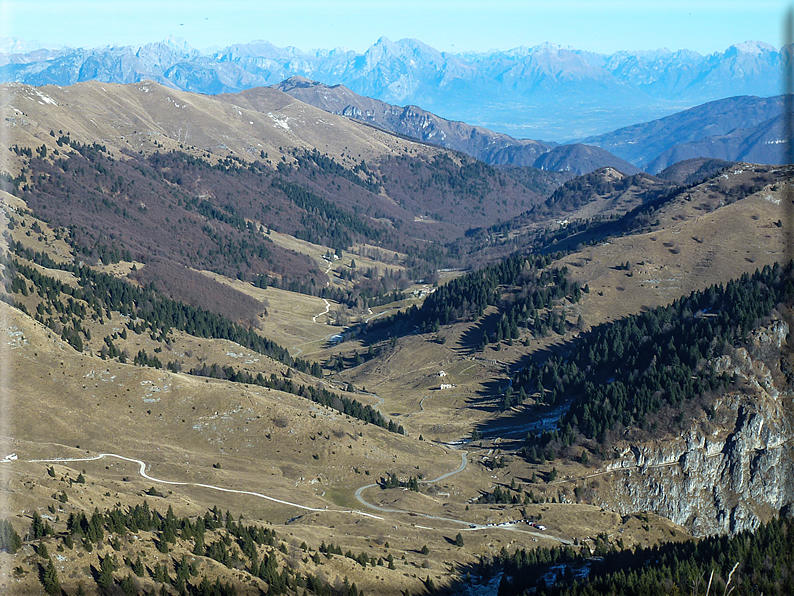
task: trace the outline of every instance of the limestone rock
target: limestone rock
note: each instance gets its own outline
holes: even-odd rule
[[[615,472],[613,485],[618,513],[624,514],[652,511],[688,528],[694,535],[729,534],[754,529],[763,521],[794,504],[794,434],[792,430],[792,388],[785,383],[779,369],[780,351],[788,333],[788,325],[782,321],[775,322],[751,335],[748,347],[736,349],[733,354],[716,358],[712,363],[716,373],[728,373],[746,381],[746,391],[726,395],[716,404],[714,418],[718,421],[717,430],[697,419],[677,439],[623,446],[618,459],[609,466]]]

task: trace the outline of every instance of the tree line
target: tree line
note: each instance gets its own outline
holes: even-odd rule
[[[319,364],[290,356],[287,349],[247,328],[218,314],[168,298],[159,293],[153,285],[140,288],[107,274],[95,271],[88,266],[68,263],[57,263],[44,254],[25,249],[19,242],[11,248],[16,254],[45,267],[52,267],[72,273],[77,279],[78,289],[63,283],[15,260],[10,263],[16,272],[28,279],[45,294],[55,296],[63,294],[75,300],[82,300],[97,313],[106,313],[108,317],[113,310],[135,319],[141,319],[155,336],[165,337],[170,329],[177,329],[194,336],[204,338],[227,339],[288,365],[302,372],[308,372],[316,376],[322,376],[322,370]]]
[[[343,178],[375,194],[379,193],[382,187],[363,159],[351,171],[326,154],[321,154],[315,147],[310,150],[295,150],[293,154],[296,160],[298,167],[307,169],[316,168],[324,173]]]
[[[387,233],[382,229],[371,226],[361,218],[346,211],[302,186],[282,178],[275,178],[272,182],[272,187],[279,190],[293,203],[306,212],[301,218],[301,226],[295,233],[296,237],[311,242],[328,246],[334,249],[346,249],[351,246],[356,235],[364,237],[376,243],[381,243],[386,239]]]
[[[544,596],[655,596],[663,592],[669,594],[704,594],[710,584],[712,594],[732,593],[739,595],[762,594],[774,596],[794,593],[794,519],[779,517],[759,526],[755,531],[745,531],[733,536],[713,536],[694,541],[664,543],[648,548],[618,549],[603,536],[598,539],[594,553],[584,546],[578,550],[572,547],[541,548],[530,550],[518,549],[510,555],[504,548],[495,563],[504,573],[499,589],[499,596],[514,596],[532,593]],[[561,569],[552,585],[547,585],[542,577],[553,568]],[[574,570],[586,570],[589,566],[589,573],[577,579]]]
[[[57,263],[42,253],[33,253],[16,245],[17,251],[33,262],[69,271],[78,277],[79,289],[61,282],[15,260],[7,264],[14,269],[11,285],[19,291],[27,291],[27,284],[22,278],[30,280],[40,295],[61,309],[74,314],[76,328],[82,331],[79,321],[86,313],[84,302],[96,313],[110,317],[111,311],[117,311],[139,321],[128,325],[136,334],[144,331],[144,324],[163,340],[171,327],[195,336],[228,339],[305,372],[321,377],[323,373],[319,363],[290,358],[287,350],[249,330],[216,314],[163,297],[153,287],[139,288],[103,273],[98,273],[87,267]],[[404,434],[403,427],[385,419],[377,410],[356,400],[311,385],[297,385],[290,379],[277,378],[274,373],[268,380],[260,373],[255,376],[245,371],[236,371],[232,366],[206,365],[192,369],[189,374],[224,379],[234,382],[254,384],[294,394],[368,423],[374,424],[395,433]],[[163,363],[155,356],[151,356],[140,349],[132,361],[135,365],[163,368]],[[63,336],[77,349],[82,350],[83,344],[75,328],[64,327]],[[121,354],[112,342],[112,338],[105,338],[106,355]],[[67,296],[66,309],[60,299],[61,293]],[[168,363],[168,368],[175,371],[179,368],[175,363]]]
[[[671,304],[600,326],[581,336],[567,355],[550,357],[545,363],[530,363],[513,377],[513,387],[537,396],[539,402],[557,405],[568,399],[573,400],[559,427],[560,432],[578,431],[586,437],[603,442],[606,433],[618,427],[645,427],[652,415],[667,405],[675,407],[685,401],[725,385],[730,379],[716,376],[707,361],[746,339],[748,333],[771,313],[774,307],[794,295],[794,286],[789,279],[792,265],[784,267],[777,263],[723,285],[718,284],[675,301]]]
[[[411,322],[423,332],[438,330],[439,326],[466,320],[474,321],[481,317],[488,306],[501,305],[504,315],[492,335],[499,340],[518,337],[518,325],[537,331],[541,328],[545,330],[550,315],[538,316],[539,309],[546,309],[564,297],[574,302],[580,300],[581,292],[578,284],[567,279],[567,268],[544,271],[557,256],[514,254],[500,262],[463,275],[439,287],[426,297],[420,308],[413,306],[407,310],[379,320],[369,325],[373,329],[385,329],[402,323]],[[510,292],[514,297],[512,301],[503,299],[503,292]]]
[[[255,376],[244,370],[237,371],[232,366],[205,365],[191,369],[190,374],[200,376],[223,379],[239,383],[252,384],[296,395],[308,399],[313,402],[335,410],[341,413],[399,434],[405,434],[402,426],[386,420],[377,410],[354,399],[331,392],[325,389],[307,385],[298,385],[289,378],[280,377],[272,372],[269,378],[259,373]]]
[[[212,559],[232,570],[260,579],[268,585],[267,594],[277,595],[301,591],[322,596],[362,596],[362,592],[346,581],[343,593],[332,587],[322,575],[295,571],[283,559],[289,552],[285,543],[279,539],[275,531],[255,524],[245,524],[240,516],[236,518],[227,510],[224,514],[217,506],[197,517],[177,517],[170,505],[165,515],[150,507],[146,500],[139,504],[124,508],[119,505],[101,512],[96,507],[90,515],[81,511],[69,513],[65,532],[54,532],[38,513],[34,512],[29,535],[38,559],[39,577],[47,594],[62,594],[60,580],[47,547],[57,544],[62,558],[79,546],[89,554],[105,542],[113,548],[89,567],[91,575],[102,593],[145,594],[171,594],[171,590],[191,596],[233,596],[237,592],[235,580],[226,581],[221,574],[213,581],[200,572],[199,564],[202,558]],[[136,558],[116,555],[123,549],[121,539],[129,533],[136,534],[141,548],[151,545],[161,554],[152,565],[144,565],[139,554]],[[323,543],[311,558],[318,567],[333,556]],[[357,557],[349,557],[361,562],[383,565],[383,560],[377,561],[363,553]],[[160,590],[142,590],[141,581],[147,578],[155,584],[160,584]],[[188,555],[164,557],[178,547],[193,554],[189,561]],[[304,542],[300,548],[302,552],[311,555],[309,546]],[[0,524],[0,531],[11,526],[4,520]],[[11,528],[18,548],[22,541]],[[78,584],[78,594],[86,593],[82,584]],[[140,532],[151,532],[151,538],[141,536]]]

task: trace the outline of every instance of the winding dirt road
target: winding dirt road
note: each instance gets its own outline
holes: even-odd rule
[[[136,464],[140,475],[146,479],[157,483],[175,486],[191,486],[204,488],[221,492],[238,494],[256,497],[276,503],[293,507],[305,511],[320,513],[337,513],[363,516],[384,521],[383,517],[359,510],[318,508],[276,498],[265,494],[252,491],[233,489],[202,483],[172,481],[154,477],[147,472],[147,464],[141,460],[112,453],[102,453],[92,457],[38,459],[26,460],[30,463],[56,463],[65,464],[75,462],[95,461],[107,458],[112,458]],[[367,507],[385,513],[406,514],[427,519],[448,522],[467,526],[466,530],[479,530],[496,528],[473,523],[463,520],[412,512],[403,510],[383,508],[372,504],[364,500],[361,494],[364,490],[377,486],[377,484],[369,484],[358,489],[355,494],[357,500]],[[463,451],[461,455],[461,464],[456,470],[449,472],[431,480],[419,481],[423,484],[430,484],[441,481],[465,470],[467,466],[467,452]],[[528,533],[567,544],[571,542],[547,535],[518,529],[511,526],[506,526],[498,528]],[[421,526],[426,529],[433,530],[438,529]]]
[[[376,314],[373,314],[371,308],[367,310],[369,310],[370,317],[366,318],[364,322],[367,323],[379,317],[394,311],[395,309],[392,308]]]
[[[317,324],[316,317],[324,315],[331,311],[330,310],[331,305],[329,301],[328,300],[323,298],[323,300],[325,304],[325,311],[322,312],[317,314],[312,317],[312,321]]]
[[[290,356],[296,357],[304,351],[299,347],[326,341],[337,333],[331,333],[320,339],[312,340],[294,345],[290,349],[296,351]],[[316,321],[317,317],[330,313],[331,304],[328,300],[323,298],[325,305],[325,310],[313,316],[312,317],[312,322],[316,324],[323,324]]]
[[[425,519],[443,521],[466,526],[463,531],[471,531],[491,529],[499,529],[520,532],[570,545],[571,541],[535,531],[522,529],[513,524],[502,526],[490,526],[473,523],[469,521],[397,509],[386,508],[375,505],[365,500],[361,494],[366,490],[376,487],[378,483],[374,483],[358,488],[355,494],[356,499],[364,506],[382,513],[406,514],[417,517],[421,517]],[[457,474],[465,470],[468,463],[466,451],[461,451],[461,464],[456,470],[449,472],[431,480],[420,480],[419,484],[431,484],[439,482]],[[422,526],[415,525],[420,528],[433,529]]]
[[[81,458],[60,458],[27,460],[31,463],[63,463],[100,460],[108,457],[137,464],[139,468],[139,474],[143,477],[156,483],[178,486],[192,486],[205,488],[223,492],[253,496],[277,503],[294,507],[302,510],[314,512],[330,512],[362,515],[379,519],[384,518],[356,510],[346,510],[311,507],[269,496],[264,494],[251,491],[232,489],[201,483],[171,481],[157,478],[150,475],[146,472],[147,464],[141,460],[110,453],[103,453],[93,457]]]
[[[140,475],[146,479],[157,483],[175,486],[194,486],[222,492],[251,496],[306,511],[320,513],[337,513],[364,516],[384,521],[383,517],[359,510],[319,508],[300,504],[252,491],[233,489],[202,483],[172,481],[154,477],[147,473],[147,464],[141,460],[112,453],[102,453],[92,457],[39,459],[26,460],[30,463],[57,463],[64,464],[75,462],[95,461],[107,458],[112,458],[136,464]],[[567,544],[572,544],[567,540],[529,530],[520,529],[514,524],[503,526],[489,526],[473,523],[469,521],[397,509],[384,508],[368,502],[362,496],[363,491],[379,486],[374,483],[363,486],[356,490],[355,497],[363,506],[382,513],[402,514],[466,526],[465,531],[498,529],[521,532]],[[467,451],[461,451],[461,463],[457,469],[430,480],[421,480],[420,483],[425,485],[440,482],[465,470],[468,464]],[[416,527],[432,530],[440,529],[410,524]]]
[[[378,511],[392,513],[408,513],[429,519],[435,519],[454,522],[464,524],[468,526],[471,523],[461,520],[457,520],[433,516],[396,509],[383,508],[368,502],[362,496],[363,491],[378,486],[377,482],[360,487],[355,493],[356,499],[365,506]],[[467,458],[467,451],[462,451],[461,456],[462,460],[460,466],[455,470],[432,480],[422,480],[418,483],[425,484],[431,484],[443,480],[461,472],[466,469],[468,463]]]

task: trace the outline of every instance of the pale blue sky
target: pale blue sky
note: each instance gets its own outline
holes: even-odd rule
[[[776,0],[425,0],[210,0],[103,0],[0,0],[0,35],[70,46],[136,45],[164,39],[170,35],[181,37],[198,49],[266,39],[278,46],[291,45],[303,49],[344,47],[362,52],[383,35],[395,40],[408,37],[417,38],[442,51],[480,51],[536,45],[545,41],[606,54],[618,50],[683,49],[692,49],[705,54],[723,50],[733,44],[755,39],[778,47],[782,45],[782,17],[792,1]]]

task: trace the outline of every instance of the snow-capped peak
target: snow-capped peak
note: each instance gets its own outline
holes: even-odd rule
[[[187,53],[195,52],[197,50],[189,44],[186,40],[182,38],[177,36],[169,35],[162,43],[166,46],[170,48],[180,52]]]
[[[46,44],[36,41],[30,41],[21,39],[14,37],[4,37],[0,36],[0,53],[11,54],[23,54],[42,49],[61,49],[62,46],[51,44]]]
[[[767,43],[759,41],[746,41],[732,46],[742,53],[757,55],[766,52],[776,52],[777,50],[775,47]]]

